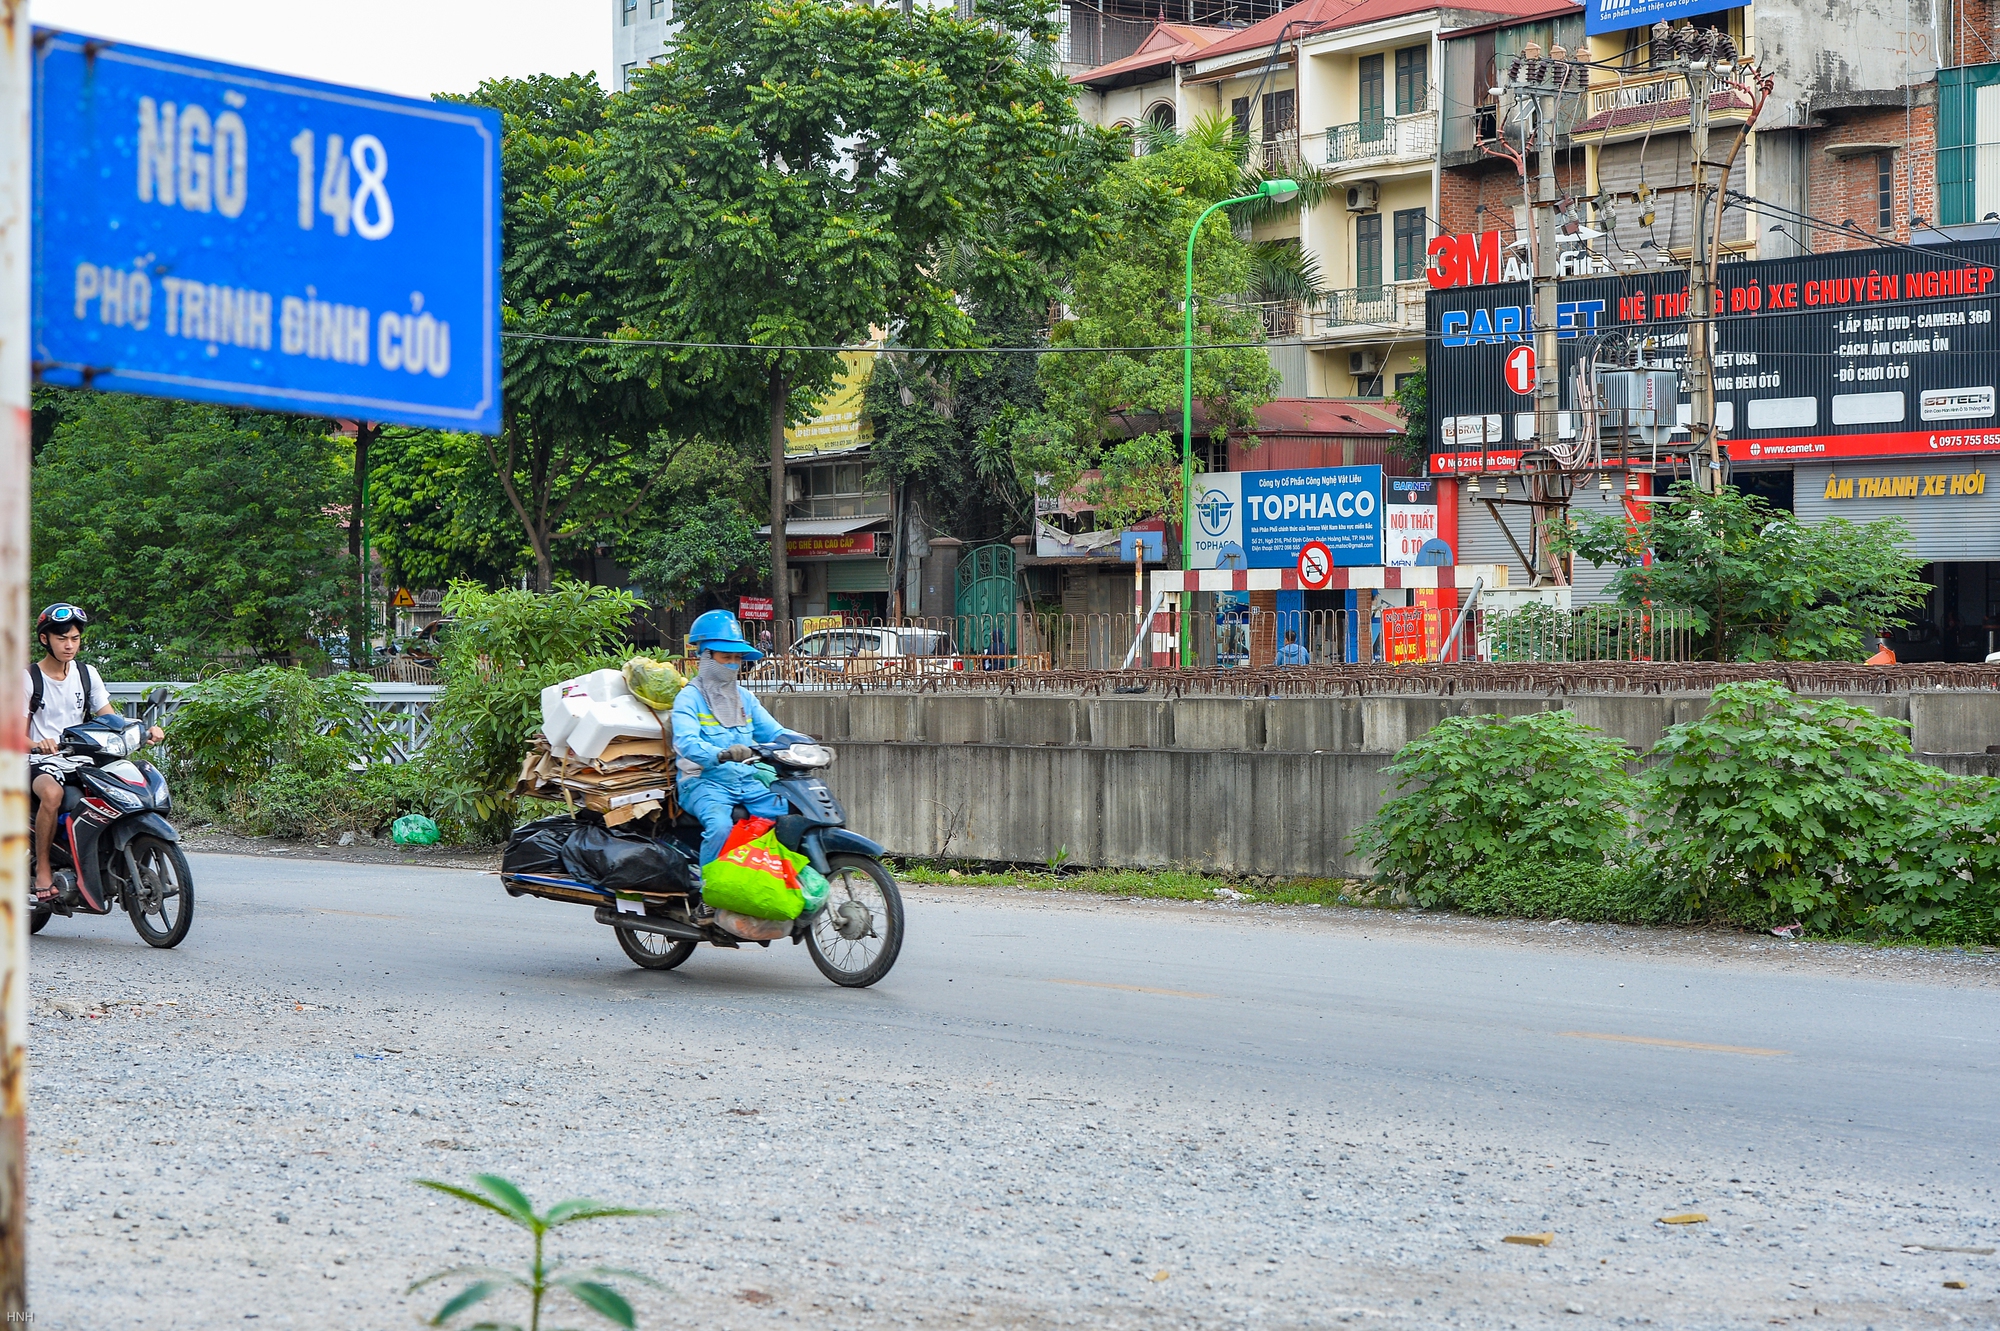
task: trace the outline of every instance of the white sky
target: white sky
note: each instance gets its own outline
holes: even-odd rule
[[[471,90],[482,78],[594,70],[607,86],[612,72],[612,6],[609,0],[30,0],[34,23],[247,66],[418,97]]]

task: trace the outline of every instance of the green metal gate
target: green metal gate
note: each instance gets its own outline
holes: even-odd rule
[[[956,634],[957,649],[964,654],[990,654],[997,633],[1005,654],[1017,651],[1015,624],[1016,577],[1014,548],[1008,544],[991,544],[968,550],[957,567],[954,608],[957,617]]]

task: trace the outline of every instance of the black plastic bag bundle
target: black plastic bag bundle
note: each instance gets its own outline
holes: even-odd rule
[[[558,815],[518,826],[510,833],[502,861],[502,874],[510,876],[528,874],[547,876],[562,876],[567,872],[563,860],[563,847],[578,827],[576,820],[568,815]]]
[[[562,861],[571,876],[608,891],[693,892],[697,883],[684,850],[641,833],[626,833],[594,823],[579,823],[562,847]]]

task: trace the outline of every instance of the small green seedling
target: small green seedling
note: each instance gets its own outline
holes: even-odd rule
[[[628,1300],[604,1280],[617,1277],[658,1287],[659,1283],[644,1274],[620,1268],[592,1267],[574,1273],[562,1272],[545,1259],[545,1237],[554,1228],[585,1220],[661,1216],[668,1213],[655,1209],[616,1207],[581,1198],[560,1202],[539,1215],[517,1185],[498,1175],[482,1174],[473,1179],[479,1191],[429,1179],[414,1179],[414,1183],[491,1212],[529,1232],[533,1238],[533,1262],[525,1273],[484,1266],[460,1266],[436,1272],[410,1285],[409,1294],[437,1282],[471,1276],[472,1280],[431,1318],[427,1325],[443,1326],[463,1312],[510,1287],[526,1292],[530,1299],[528,1325],[482,1320],[467,1331],[542,1331],[542,1304],[551,1290],[564,1290],[588,1309],[627,1331],[635,1327],[635,1314]]]

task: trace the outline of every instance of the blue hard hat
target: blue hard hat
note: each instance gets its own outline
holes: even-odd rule
[[[717,609],[701,614],[691,625],[688,635],[690,643],[698,651],[706,650],[746,654],[753,662],[762,659],[763,653],[747,641],[736,617],[726,610]]]

